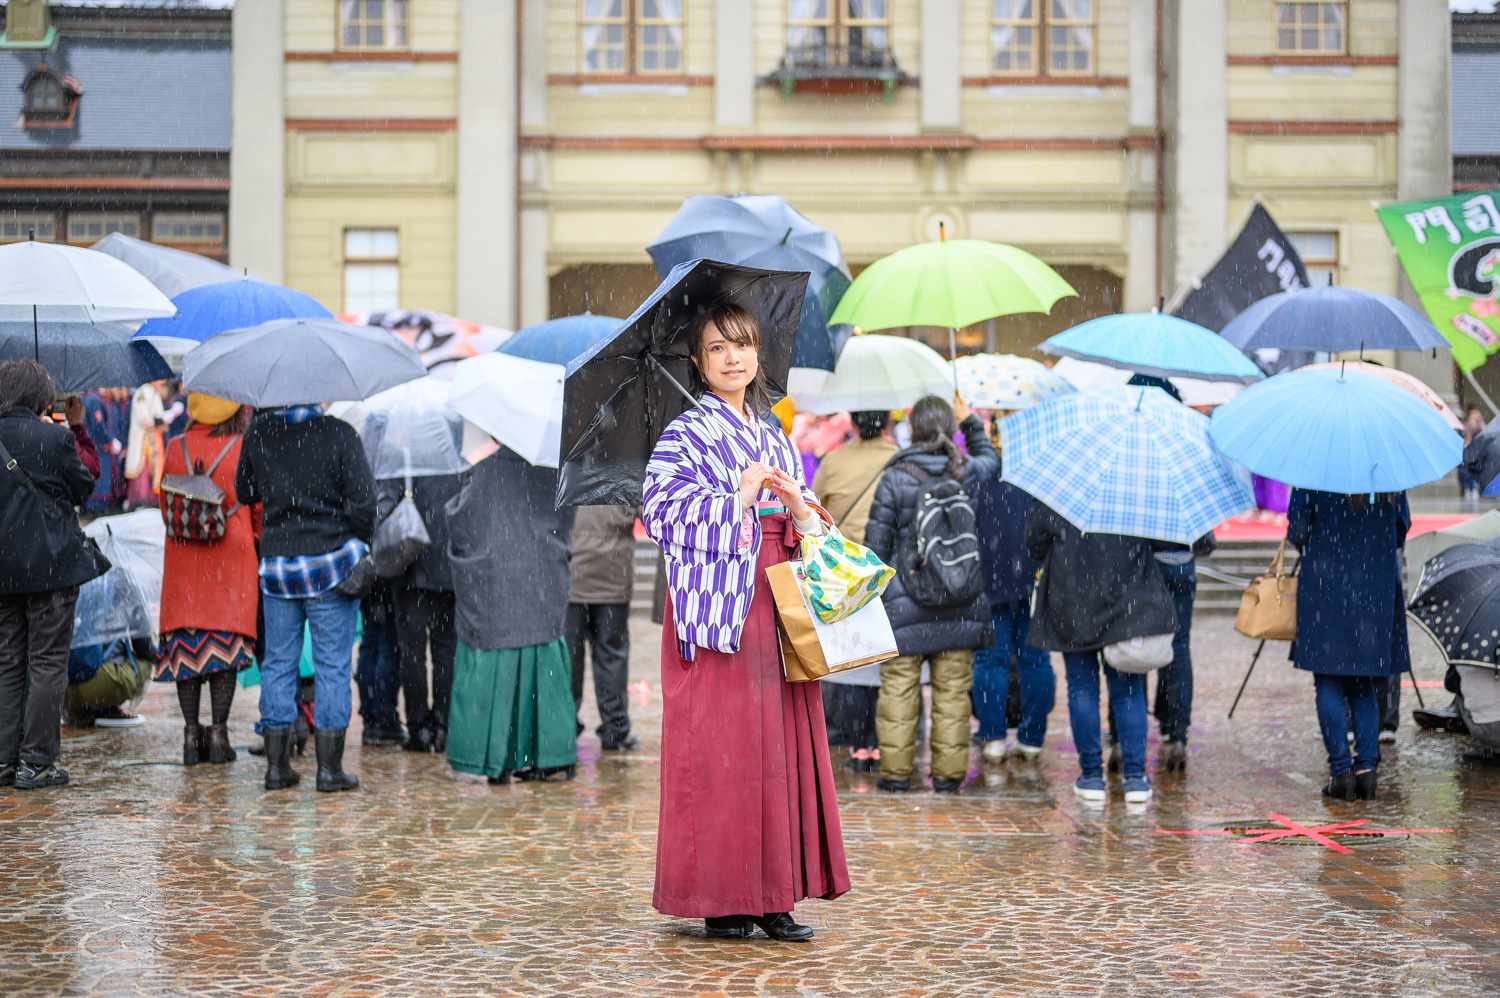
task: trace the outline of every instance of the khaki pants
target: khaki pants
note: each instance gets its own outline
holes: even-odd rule
[[[96,716],[112,708],[120,707],[143,692],[152,674],[151,664],[138,660],[134,664],[128,659],[103,661],[93,678],[83,683],[67,687],[64,700],[64,711],[71,724],[80,725],[90,724]]]
[[[971,705],[969,693],[972,682],[972,650],[961,649],[939,652],[926,658],[930,665],[932,693],[932,714],[930,730],[931,772],[934,777],[962,781],[966,774],[969,754]],[[876,727],[880,745],[881,776],[890,779],[909,778],[913,768],[917,719],[921,706],[921,656],[899,656],[881,665],[882,682],[877,707]]]

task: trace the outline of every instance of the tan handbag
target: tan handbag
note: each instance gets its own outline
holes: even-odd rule
[[[1251,582],[1243,594],[1235,623],[1236,631],[1253,639],[1270,640],[1293,640],[1296,634],[1297,578],[1295,574],[1287,574],[1284,569],[1285,540],[1283,539],[1265,576],[1258,577]]]
[[[881,600],[876,599],[845,620],[829,625],[815,619],[796,574],[801,562],[784,562],[767,568],[766,575],[776,607],[783,655],[784,674],[788,682],[815,681],[831,674],[848,671],[896,657],[895,640]]]

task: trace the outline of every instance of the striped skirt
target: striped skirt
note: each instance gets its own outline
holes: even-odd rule
[[[173,682],[202,677],[221,671],[238,672],[254,664],[253,639],[233,632],[183,628],[172,631],[163,636],[159,658],[154,670],[154,680],[160,682]]]

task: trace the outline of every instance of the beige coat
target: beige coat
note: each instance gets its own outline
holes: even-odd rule
[[[888,461],[897,453],[897,447],[882,436],[872,440],[854,439],[824,457],[817,469],[812,488],[843,534],[852,540],[862,544],[878,480]]]

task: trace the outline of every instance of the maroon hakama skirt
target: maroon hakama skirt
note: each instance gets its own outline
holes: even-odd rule
[[[663,726],[661,791],[654,905],[663,914],[698,918],[785,912],[805,897],[836,898],[850,889],[819,685],[815,682],[789,683],[784,678],[774,603],[764,570],[789,558],[797,537],[787,515],[764,516],[755,590],[737,654],[728,654],[698,647],[695,662],[681,659],[669,599],[662,641]]]

